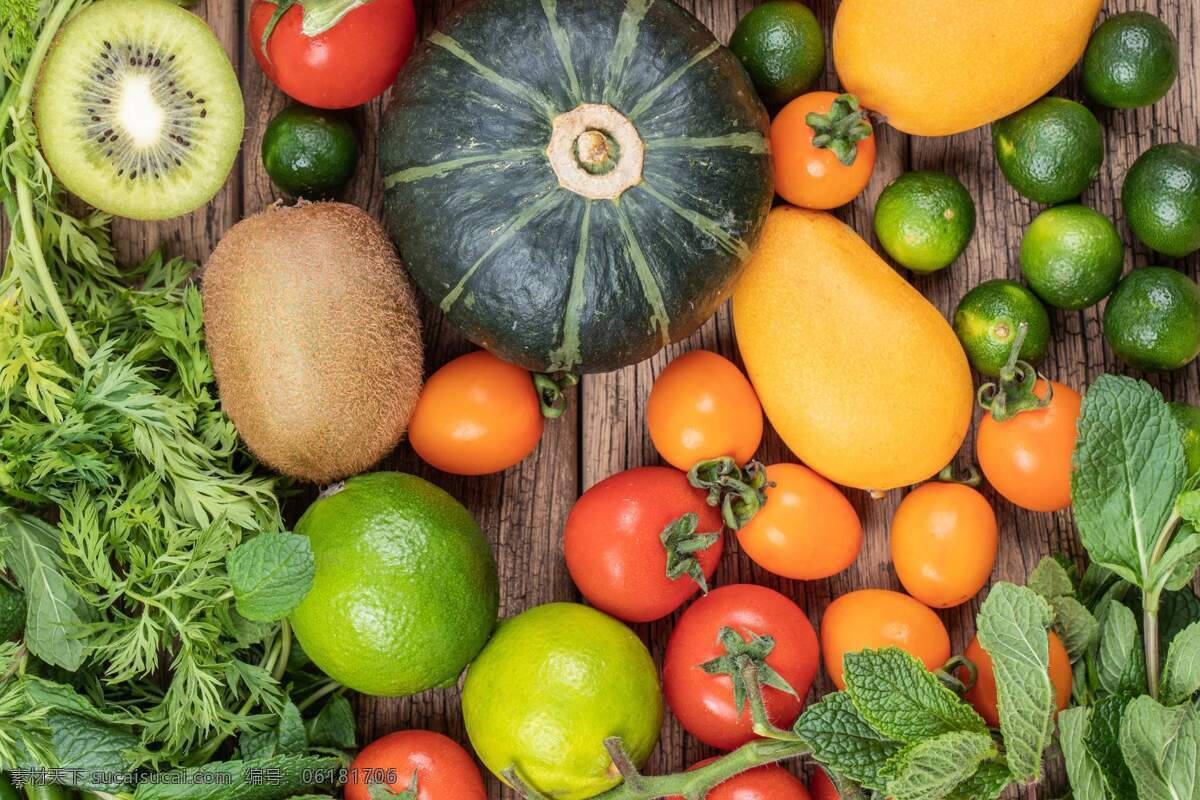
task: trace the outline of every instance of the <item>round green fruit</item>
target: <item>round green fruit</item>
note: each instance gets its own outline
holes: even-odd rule
[[[1173,402],[1169,404],[1172,415],[1181,429],[1185,454],[1187,461],[1189,475],[1200,471],[1200,407],[1184,403]]]
[[[1036,294],[1049,305],[1063,310],[1079,310],[1093,305],[1111,293],[1119,281],[1124,261],[1123,245],[1116,229],[1106,217],[1093,209],[1080,205],[1064,205],[1045,210],[1035,218],[1023,237],[1020,250],[1020,259],[1025,277]]]
[[[1166,371],[1180,368],[1193,361],[1200,352],[1200,289],[1194,281],[1179,271],[1164,267],[1148,267],[1131,271],[1120,283],[1107,304],[1103,319],[1104,335],[1117,356],[1133,367],[1148,371]]]
[[[804,4],[795,0],[769,0],[750,11],[738,24],[730,41],[730,48],[746,68],[761,98],[767,103],[777,105],[784,104],[810,89],[823,72],[825,64],[825,43],[822,28],[812,11]]]
[[[619,736],[636,766],[643,766],[657,743],[663,715],[663,702],[657,672],[648,651],[636,635],[623,624],[589,607],[568,602],[538,606],[502,623],[468,671],[462,694],[463,717],[473,748],[485,765],[499,777],[510,768],[533,789],[556,800],[585,800],[616,786],[621,780],[603,743],[606,739]]]
[[[1124,182],[1121,199],[1130,227],[1138,238],[1154,251],[1180,259],[1200,249],[1200,148],[1187,144],[1173,143],[1156,145],[1143,153],[1129,169]]]
[[[1162,20],[1146,12],[1135,11],[1115,15],[1106,20],[1094,33],[1084,54],[1082,76],[1084,92],[1095,102],[1108,107],[1127,109],[1153,104],[1165,95],[1176,80],[1179,69],[1179,45],[1174,33]]]
[[[485,644],[496,623],[499,599],[497,570],[488,542],[471,514],[447,493],[421,478],[396,472],[378,472],[354,477],[326,491],[303,515],[294,530],[310,539],[316,565],[313,587],[290,618],[295,634],[311,661],[331,677],[354,690],[375,696],[401,696],[455,683],[465,667]]]
[[[933,171],[915,171],[899,176],[882,191],[874,212],[874,229],[884,249],[901,265],[916,272],[929,273],[945,268],[965,250],[974,232],[976,219],[975,205],[966,188],[954,177],[946,173]]]
[[[1056,204],[1078,197],[1099,174],[1104,153],[1102,128],[1093,113],[1077,102],[1057,97],[1044,97],[1027,107],[994,123],[992,128],[994,151],[1002,171],[1008,181],[1019,194],[1042,204]]]
[[[353,176],[358,160],[358,144],[352,127],[344,117],[336,113],[294,104],[284,109],[271,120],[264,134],[262,146],[262,158],[265,169],[275,185],[288,195],[310,199],[328,198],[340,191]]]
[[[973,367],[984,376],[997,377],[1001,369],[1008,361],[1022,324],[1028,326],[1021,347],[1019,359],[1035,365],[1044,358],[1049,343],[1050,321],[1044,306],[1029,289],[1011,280],[997,279],[979,284],[963,297],[954,313],[953,326]]]

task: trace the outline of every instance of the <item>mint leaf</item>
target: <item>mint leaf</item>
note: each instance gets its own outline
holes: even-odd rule
[[[1133,798],[1137,796],[1132,777],[1121,753],[1119,741],[1123,711],[1129,700],[1128,696],[1118,695],[1104,698],[1093,706],[1090,723],[1084,737],[1085,749],[1099,769],[1108,796],[1112,798]]]
[[[1175,705],[1187,700],[1200,689],[1200,622],[1196,622],[1184,629],[1171,641],[1164,666],[1160,694],[1162,701],[1167,705]]]
[[[308,736],[310,744],[317,747],[330,747],[348,750],[356,748],[356,722],[350,702],[343,695],[335,695],[308,724]]]
[[[977,635],[980,644],[991,658],[996,681],[997,704],[1009,767],[1013,775],[1021,780],[1037,780],[1041,777],[1042,755],[1052,738],[1055,704],[1055,690],[1049,675],[1049,643],[1047,630],[1053,619],[1053,611],[1044,598],[1027,588],[1002,582],[995,585],[983,603],[977,621]]]
[[[1200,797],[1200,712],[1192,703],[1167,709],[1146,695],[1131,701],[1125,710],[1120,735],[1120,748],[1135,783],[1139,800],[1179,800]]]
[[[315,561],[308,537],[290,533],[263,533],[238,546],[227,556],[227,568],[234,593],[238,612],[249,620],[267,622],[283,619],[298,606],[311,588],[315,572]]]
[[[1062,641],[1073,664],[1085,656],[1099,639],[1100,628],[1098,620],[1083,604],[1074,597],[1062,596],[1048,600],[1054,611],[1053,629]]]
[[[1069,573],[1062,563],[1052,556],[1045,556],[1029,575],[1026,581],[1026,587],[1048,600],[1058,597],[1075,596],[1075,587]]]
[[[1074,800],[1106,800],[1103,778],[1097,764],[1087,750],[1084,741],[1090,724],[1091,708],[1077,707],[1063,710],[1058,716],[1059,740],[1072,790]]]
[[[1012,776],[1007,766],[999,761],[985,761],[976,773],[953,789],[947,796],[945,800],[996,800],[1012,782]]]
[[[1072,496],[1075,519],[1084,545],[1092,559],[1143,589],[1150,589],[1157,576],[1152,573],[1151,555],[1160,536],[1164,533],[1187,477],[1186,462],[1179,430],[1161,394],[1145,382],[1108,374],[1100,376],[1085,394],[1073,462]]]
[[[307,751],[309,744],[306,730],[298,708],[290,700],[281,709],[277,719],[270,728],[263,731],[244,731],[239,740],[240,755],[244,759],[269,759],[281,756],[302,755]]]
[[[1160,651],[1167,651],[1170,644],[1179,633],[1194,622],[1200,621],[1200,599],[1190,588],[1180,591],[1164,592],[1160,602],[1159,621],[1161,640]]]
[[[1136,618],[1132,611],[1118,601],[1111,601],[1104,606],[1103,623],[1096,663],[1096,669],[1101,687],[1109,694],[1137,694],[1145,689],[1145,673],[1144,658]]]
[[[925,668],[923,664],[911,655],[897,647],[881,650],[867,650],[847,654],[844,659],[844,674],[848,693],[860,714],[876,730],[888,738],[904,743],[910,743],[955,731],[987,732],[986,724],[980,716]]]
[[[1174,591],[1184,588],[1190,584],[1200,564],[1200,536],[1189,522],[1181,526],[1157,566],[1155,572],[1155,586]]]
[[[884,790],[885,782],[880,772],[886,762],[901,750],[900,744],[882,735],[870,726],[854,706],[848,694],[843,691],[828,695],[819,702],[808,707],[796,723],[795,732],[811,747],[812,757],[819,763],[869,789]]]
[[[891,759],[884,768],[889,778],[886,791],[895,800],[942,800],[956,787],[973,776],[983,762],[998,756],[995,744],[986,732],[953,731],[911,744]]]

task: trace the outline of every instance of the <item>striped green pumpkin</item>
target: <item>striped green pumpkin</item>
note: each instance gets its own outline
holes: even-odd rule
[[[477,0],[455,10],[415,52],[402,74],[383,124],[380,147],[387,226],[416,284],[470,339],[507,360],[536,371],[597,372],[632,364],[693,333],[728,295],[760,232],[773,196],[765,111],[738,61],[693,16],[669,0]]]

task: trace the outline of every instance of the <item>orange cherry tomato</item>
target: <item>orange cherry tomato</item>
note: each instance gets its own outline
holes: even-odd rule
[[[979,643],[977,637],[973,637],[964,654],[977,668],[976,684],[963,696],[990,726],[997,727],[1001,724],[997,708],[997,687],[991,659]],[[1049,674],[1055,690],[1056,704],[1058,711],[1066,708],[1072,694],[1073,674],[1068,652],[1060,639],[1054,632],[1049,632]],[[957,673],[960,680],[966,680],[968,676],[967,668],[961,667]]]
[[[812,800],[842,800],[840,794],[827,774],[824,769],[817,767],[814,771],[808,787]]]
[[[751,460],[761,441],[763,430],[763,413],[757,397],[748,379],[733,363],[718,354],[700,350],[688,352],[672,361],[655,380],[648,401],[647,418],[651,439],[662,458],[677,469],[688,471],[699,461],[730,456],[741,466]]]
[[[768,466],[766,473],[767,480],[775,484],[766,488],[766,503],[737,534],[741,547],[751,559],[770,572],[796,580],[813,580],[829,577],[847,568],[856,558],[861,548],[863,529],[856,511],[843,494],[832,483],[806,467],[789,462]]]
[[[413,448],[424,461],[445,472],[463,475],[480,475],[502,471],[524,459],[535,449],[542,435],[544,422],[538,395],[529,372],[501,360],[487,351],[476,351],[450,361],[429,378],[421,392],[407,434]]]
[[[1078,392],[1060,383],[1052,382],[1053,396],[1049,406],[1019,413],[1003,422],[997,422],[990,413],[984,415],[977,436],[977,457],[983,474],[996,491],[1017,506],[1034,511],[1057,511],[1070,506],[1072,461],[1082,400]],[[1033,392],[1041,399],[1046,395],[1046,380],[1038,380]]]
[[[918,487],[905,497],[895,512],[890,531],[892,560],[900,581],[909,594],[926,605],[936,608],[948,608],[962,604],[976,595],[988,580],[996,561],[998,530],[994,511],[984,496],[971,487],[955,483],[931,482]]]
[[[456,742],[441,734],[422,730],[407,730],[386,735],[364,748],[354,760],[349,771],[350,777],[345,787],[345,800],[370,800],[369,784],[385,783],[397,793],[406,791],[411,785],[415,772],[418,786],[417,800],[486,800],[485,788],[480,771],[473,758]]]
[[[705,800],[812,800],[808,791],[802,782],[784,768],[776,764],[769,764],[743,772],[731,778],[712,789],[705,795]],[[714,757],[700,761],[688,768],[689,772],[707,766],[718,759]],[[667,800],[685,800],[677,796]]]
[[[821,624],[821,647],[827,672],[838,689],[844,689],[843,662],[844,655],[867,649],[900,648],[917,658],[930,670],[940,669],[950,658],[950,642],[948,632],[940,619],[931,609],[905,594],[886,590],[867,589],[851,592],[835,599],[826,609]]]
[[[817,147],[813,142],[815,132],[806,119],[809,113],[828,114],[840,95],[833,92],[818,91],[799,96],[786,105],[772,122],[770,133],[776,192],[792,205],[815,209],[832,209],[849,203],[865,189],[873,171],[876,158],[876,141],[873,133],[857,142],[857,153],[852,164],[845,165],[832,149]]]

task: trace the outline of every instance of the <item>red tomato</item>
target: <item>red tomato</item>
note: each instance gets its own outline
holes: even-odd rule
[[[677,358],[667,366],[654,382],[647,405],[647,421],[653,443],[665,461],[686,472],[699,461],[729,456],[740,466],[751,460],[760,443],[763,431],[763,411],[749,380],[732,362],[717,354],[705,351],[691,351]]]
[[[901,648],[917,658],[930,670],[940,669],[950,658],[950,642],[948,632],[938,616],[929,608],[907,595],[892,591],[870,589],[856,591],[840,596],[827,607],[821,622],[822,649],[826,669],[838,689],[844,689],[843,660],[845,655],[866,649]]]
[[[787,597],[766,587],[744,584],[726,585],[695,601],[680,618],[668,642],[663,671],[667,703],[684,728],[704,744],[729,751],[754,739],[753,720],[749,704],[740,714],[735,706],[732,679],[727,675],[708,673],[698,667],[728,654],[718,637],[724,628],[730,628],[746,641],[753,635],[773,637],[775,645],[765,661],[796,691],[796,696],[770,687],[762,688],[768,719],[779,728],[791,728],[800,713],[816,673],[819,651],[818,639],[805,613]]]
[[[963,696],[990,726],[998,727],[1000,722],[997,705],[997,687],[991,658],[979,643],[977,637],[973,637],[964,654],[977,668],[977,678],[974,687]],[[1049,632],[1049,674],[1055,690],[1057,710],[1065,709],[1071,697],[1073,682],[1073,674],[1068,652],[1060,639],[1054,632]],[[965,667],[958,670],[958,678],[965,681],[969,675]]]
[[[418,729],[388,734],[364,748],[353,761],[345,791],[345,800],[370,800],[368,783],[381,783],[380,777],[396,778],[387,784],[397,793],[409,789],[416,772],[418,789],[417,800],[487,800],[482,776],[473,758],[458,743],[440,734]]]
[[[1082,399],[1075,390],[1052,381],[1053,395],[1050,404],[1044,408],[1021,412],[1003,422],[997,422],[990,413],[984,415],[977,434],[977,455],[980,467],[987,480],[1000,494],[1019,507],[1034,511],[1056,511],[1069,507],[1073,451],[1075,446]],[[1040,399],[1046,396],[1046,380],[1039,380],[1033,390]]]
[[[813,800],[841,800],[840,794],[827,774],[822,768],[818,767],[814,769],[812,777],[809,784],[809,791]]]
[[[832,149],[819,147],[812,143],[816,133],[806,120],[809,113],[828,114],[839,94],[832,92],[818,91],[799,96],[786,105],[773,120],[770,133],[776,192],[790,204],[813,209],[831,209],[847,204],[861,193],[869,181],[876,161],[876,145],[873,133],[857,142],[857,154],[852,164],[845,165]],[[865,130],[870,130],[869,121]]]
[[[304,24],[320,24],[298,1],[284,12],[268,37],[264,53],[263,37],[278,6],[266,0],[255,0],[250,11],[249,34],[251,48],[259,65],[276,86],[296,100],[317,108],[338,109],[360,105],[382,94],[393,82],[412,49],[416,32],[416,17],[412,0],[376,0],[356,7],[325,30],[310,35],[304,31]]]
[[[739,774],[714,788],[705,795],[705,800],[812,800],[809,793],[802,782],[781,766],[772,764],[755,768]],[[692,771],[713,763],[718,758],[710,758],[698,762],[687,770]],[[669,800],[684,800],[679,797],[674,797]]]
[[[424,461],[445,472],[463,475],[480,475],[503,471],[521,461],[536,448],[543,432],[544,420],[538,395],[529,372],[481,350],[454,359],[436,371],[428,380],[422,390],[408,428],[408,436],[413,448]]]
[[[832,483],[806,467],[796,464],[785,463],[769,466],[766,471],[767,480],[775,484],[766,489],[766,503],[737,534],[742,549],[759,565],[776,574],[797,580],[813,580],[829,577],[845,569],[856,559],[862,545],[863,529],[856,511],[843,494]]]
[[[715,533],[719,536],[713,544],[694,555],[706,579],[715,574],[723,547],[721,511],[707,504],[705,492],[691,487],[685,474],[669,467],[644,467],[621,472],[598,483],[583,494],[572,509],[565,526],[564,545],[567,566],[573,580],[587,600],[601,611],[630,622],[645,622],[659,619],[673,612],[700,589],[698,583],[686,573],[674,579],[668,577],[668,551],[661,537],[663,530],[689,512],[698,516],[697,534]]]

